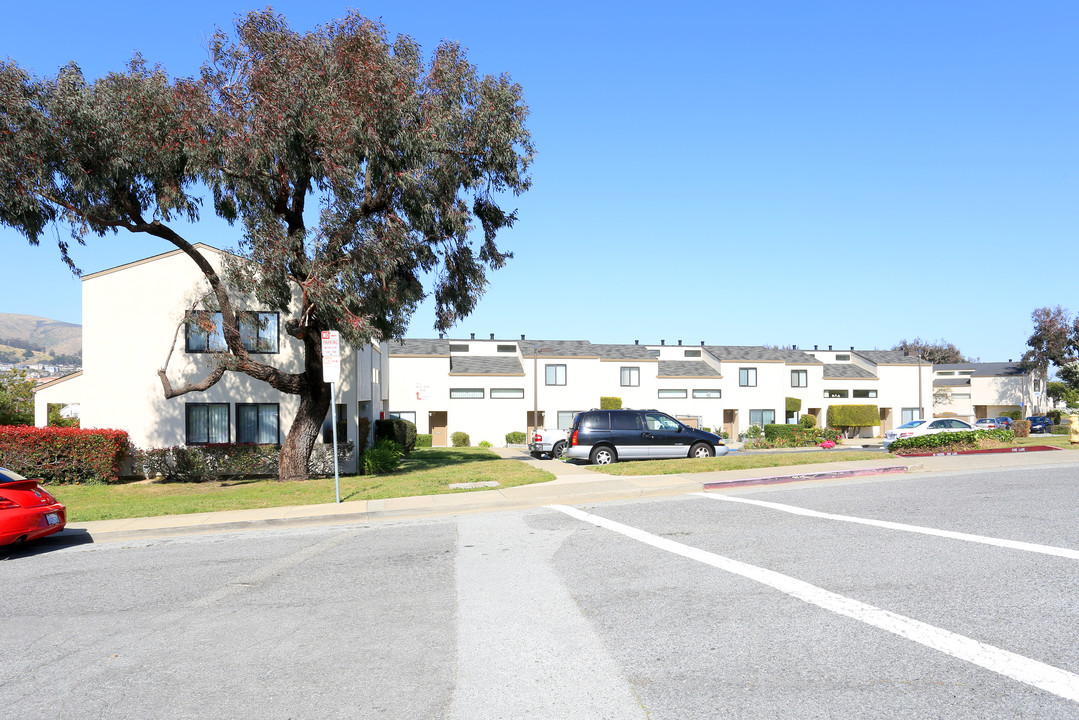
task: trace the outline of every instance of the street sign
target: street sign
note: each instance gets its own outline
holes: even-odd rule
[[[323,381],[329,383],[337,383],[340,379],[340,340],[338,331],[323,331],[321,334],[321,345],[323,361]]]

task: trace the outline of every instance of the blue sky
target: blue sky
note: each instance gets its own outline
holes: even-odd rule
[[[443,38],[460,41],[483,73],[507,72],[524,87],[537,152],[532,190],[518,200],[519,223],[500,239],[517,257],[492,276],[487,295],[453,333],[620,343],[757,344],[889,348],[902,338],[945,339],[984,362],[1018,358],[1025,348],[1034,307],[1060,304],[1079,312],[1073,281],[1079,224],[1079,4],[1072,1],[871,3],[844,1],[611,3],[416,2],[400,1],[356,4],[356,9],[431,49]],[[62,1],[8,6],[0,30],[0,52],[41,76],[74,59],[91,78],[122,67],[136,50],[174,75],[196,74],[215,26],[230,28],[237,14],[263,5],[201,0],[176,4]],[[54,242],[32,247],[17,233],[0,227],[8,272],[0,291],[0,310],[81,323],[80,284],[60,262]],[[157,239],[120,235],[89,239],[72,254],[86,273],[172,249]],[[344,15],[346,6],[312,0],[274,4],[298,30]],[[216,221],[190,231],[189,239],[229,248],[235,231]],[[413,319],[409,336],[433,337],[433,308],[425,304]]]

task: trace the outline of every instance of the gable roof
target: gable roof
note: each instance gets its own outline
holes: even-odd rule
[[[876,379],[875,375],[869,371],[856,365],[845,363],[839,364],[824,364],[823,369],[823,376],[825,379],[832,378],[853,378]]]
[[[449,341],[442,339],[431,339],[405,338],[399,341],[392,341],[388,343],[390,356],[416,356],[449,357]]]
[[[903,351],[887,350],[888,351],[870,350],[856,350],[854,353],[878,365],[885,364],[919,364],[919,360],[917,356],[911,356],[905,355]],[[928,365],[928,362],[922,360],[920,364]]]
[[[526,340],[517,342],[523,358],[528,359],[532,358],[535,350],[538,357],[564,357],[595,358],[599,357],[597,350],[589,341],[575,340]]]
[[[708,345],[703,347],[720,361],[773,362],[782,362],[798,364],[810,364],[821,365],[822,361],[800,350],[781,348],[769,348],[761,346],[722,346]]]
[[[84,275],[80,278],[84,281],[124,270],[133,267],[158,261],[164,259],[173,257],[180,254],[184,254],[183,250],[178,249],[163,253],[92,273]],[[194,248],[202,252],[208,252],[220,255],[231,255],[231,253],[209,245],[200,242],[194,244]]]
[[[524,371],[520,360],[516,357],[479,356],[455,355],[450,357],[450,375],[523,375]]]
[[[1018,363],[1000,362],[991,362],[989,363],[969,363],[947,364],[937,364],[933,366],[934,371],[947,370],[973,370],[972,376],[979,377],[992,377],[996,376],[1013,377],[1026,375]]]
[[[721,378],[721,374],[709,364],[703,361],[682,361],[660,360],[658,364],[658,377],[706,377]]]

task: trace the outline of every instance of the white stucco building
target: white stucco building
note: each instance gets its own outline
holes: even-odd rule
[[[35,397],[35,422],[40,426],[47,424],[48,403],[79,403],[82,428],[107,428],[127,430],[134,444],[142,448],[221,442],[281,443],[300,405],[298,396],[285,394],[241,373],[229,372],[213,387],[166,400],[158,373],[169,357],[167,373],[174,388],[206,376],[214,360],[213,350],[224,345],[218,330],[204,330],[183,320],[209,289],[204,276],[193,261],[179,250],[83,276],[83,371],[38,387]],[[383,381],[389,370],[385,344],[360,348],[342,347],[341,380],[337,388],[339,441],[356,440],[361,416],[374,420],[385,409],[388,389]],[[298,372],[303,368],[302,343],[284,332],[286,317],[237,301],[248,349],[255,356],[287,372]],[[223,252],[201,243],[198,248],[220,270]],[[351,457],[346,470],[354,470],[356,458]]]
[[[951,413],[968,420],[997,417],[1007,411],[1019,411],[1026,417],[1045,414],[1050,408],[1046,378],[1039,373],[1027,373],[1018,364],[1010,362],[944,364],[934,365],[934,413]]]

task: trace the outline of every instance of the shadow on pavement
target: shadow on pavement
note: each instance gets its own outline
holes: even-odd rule
[[[11,545],[0,547],[0,561],[27,558],[74,546],[93,543],[94,541],[90,533],[83,529],[66,529],[60,533],[35,540],[19,545]]]

